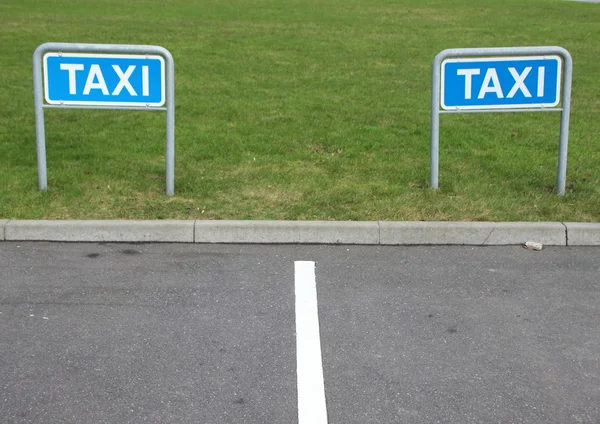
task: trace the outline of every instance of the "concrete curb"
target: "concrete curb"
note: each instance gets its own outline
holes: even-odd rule
[[[566,227],[561,223],[546,222],[540,223],[536,222],[530,223],[519,222],[509,223],[503,222],[499,223],[493,222],[380,222],[380,244],[395,245],[431,244],[436,245],[506,245],[519,244],[528,241],[536,241],[546,245],[566,245]]]
[[[4,241],[50,241],[73,242],[183,242],[192,243],[194,239],[194,221],[127,221],[123,220],[89,221],[82,220],[70,221],[48,221],[23,220],[19,221],[7,221],[4,226]]]
[[[579,246],[589,246],[593,245],[597,246],[600,245],[600,223],[571,223],[567,222],[565,225],[567,229],[567,241],[568,245]]]
[[[6,224],[10,221],[6,220],[0,220],[0,241],[4,241],[5,239],[5,228]]]
[[[384,222],[294,221],[245,221],[163,220],[147,221],[121,220],[92,221],[0,220],[0,241],[49,241],[72,242],[156,242],[211,243],[342,244],[384,245],[514,245],[529,241],[535,241],[547,245],[563,245],[593,246],[600,245],[600,223],[519,222]]]
[[[350,222],[328,221],[196,221],[195,228],[195,242],[200,243],[280,243],[303,244],[361,244],[374,245],[379,244],[379,226],[377,222]]]

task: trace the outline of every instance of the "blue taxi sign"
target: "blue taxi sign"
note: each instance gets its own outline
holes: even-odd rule
[[[562,75],[562,60],[556,55],[542,56],[498,57],[476,58],[452,58],[444,60],[441,67],[441,108],[445,110],[495,109],[536,108],[551,108],[557,106],[560,102],[560,98]]]
[[[51,105],[110,106],[129,106],[160,107],[165,104],[165,62],[163,57],[158,55],[100,54],[90,53],[63,53],[49,52],[44,55],[43,60],[44,84],[44,97],[46,102]]]

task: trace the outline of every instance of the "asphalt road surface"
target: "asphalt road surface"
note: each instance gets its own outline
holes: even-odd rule
[[[0,242],[0,423],[79,423],[297,423],[299,419],[297,357],[305,342],[296,339],[295,262],[315,261],[323,380],[329,424],[402,423],[600,423],[600,248],[549,247],[538,253],[517,247],[413,247],[148,244],[82,244]]]

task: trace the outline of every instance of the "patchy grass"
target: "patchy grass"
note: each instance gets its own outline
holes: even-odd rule
[[[242,1],[147,0],[125,3],[114,0],[44,2],[27,0],[0,4],[0,44],[4,46],[0,66],[0,219],[107,219],[111,218],[148,219],[249,219],[599,221],[600,213],[600,57],[600,5],[555,0],[503,1],[342,0]],[[164,113],[155,112],[76,110],[46,110],[49,191],[38,193],[30,58],[37,45],[49,41],[162,45],[173,53],[176,69],[176,196],[164,197]],[[447,47],[558,45],[567,48],[575,59],[566,197],[554,195],[560,114],[482,114],[441,116],[440,190],[428,188],[431,65],[435,55]]]

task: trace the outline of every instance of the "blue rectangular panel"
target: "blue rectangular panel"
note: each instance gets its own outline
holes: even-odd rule
[[[45,101],[49,104],[118,106],[139,106],[158,107],[165,104],[165,70],[164,59],[157,55],[141,55],[48,53],[43,57]]]
[[[484,109],[498,109],[555,107],[560,103],[561,73],[562,60],[557,56],[527,56],[523,57],[476,58],[448,59],[443,61],[441,71],[441,108],[447,110]]]

